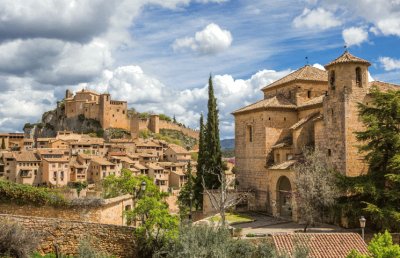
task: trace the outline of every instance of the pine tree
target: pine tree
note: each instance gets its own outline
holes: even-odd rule
[[[194,198],[195,202],[194,203],[196,208],[198,209],[202,208],[203,197],[202,193],[203,193],[202,179],[203,173],[203,169],[205,165],[205,157],[204,150],[205,152],[204,131],[204,127],[203,114],[201,114],[199,124],[200,124],[199,139],[199,147],[197,164],[196,171],[197,171],[194,186]]]
[[[5,140],[3,137],[1,145],[1,149],[4,149],[2,150],[6,149],[5,144]]]
[[[224,167],[222,161],[222,156],[220,144],[219,129],[219,122],[217,105],[217,101],[214,95],[214,91],[212,79],[211,74],[209,78],[208,98],[208,111],[206,129],[204,135],[204,149],[205,147],[204,156],[204,164],[202,174],[203,172],[205,183],[205,187],[209,189],[215,189],[219,187],[220,183],[216,174],[223,172]]]
[[[366,130],[356,133],[358,140],[364,143],[359,150],[366,154],[365,158],[369,165],[369,169],[367,174],[352,178],[342,176],[340,182],[340,186],[348,193],[353,193],[342,198],[342,202],[347,209],[348,215],[353,215],[357,217],[362,214],[351,214],[351,211],[358,210],[368,214],[368,216],[376,228],[384,228],[398,230],[400,219],[400,91],[379,92],[376,88],[372,92],[373,102],[371,106],[359,104],[360,115]]]

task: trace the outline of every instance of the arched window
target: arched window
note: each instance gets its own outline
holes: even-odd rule
[[[356,83],[358,86],[362,86],[362,77],[361,68],[359,67],[357,67],[355,71],[356,71]]]
[[[330,81],[329,79],[331,89],[335,89],[335,71],[331,71],[330,74]]]

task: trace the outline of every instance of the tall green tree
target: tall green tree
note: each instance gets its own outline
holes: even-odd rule
[[[195,181],[192,172],[192,166],[190,161],[189,161],[186,174],[187,178],[187,181],[182,188],[179,193],[178,197],[178,201],[180,213],[182,217],[187,217],[190,211],[190,206],[195,207],[196,207],[196,201],[197,201],[194,197],[194,192],[195,194],[194,187]],[[193,198],[191,201],[191,197]]]
[[[359,210],[363,213],[368,214],[369,219],[376,228],[399,229],[400,215],[400,91],[379,92],[375,87],[372,91],[373,102],[372,105],[359,104],[360,116],[365,127],[365,130],[356,133],[357,139],[363,143],[359,150],[364,153],[369,166],[367,174],[352,178],[342,176],[340,185],[347,194],[341,201],[347,209],[349,215],[356,215],[357,217],[362,214],[352,214],[351,211]]]
[[[197,164],[196,169],[196,176],[194,184],[194,196],[196,210],[202,208],[202,202],[203,198],[202,194],[203,192],[202,179],[203,173],[203,169],[205,165],[205,135],[203,114],[201,114],[199,124],[200,124],[199,139],[199,147]]]
[[[204,166],[202,167],[205,184],[205,187],[209,189],[217,189],[220,185],[217,174],[221,174],[223,172],[224,168],[222,160],[222,156],[220,143],[219,128],[219,120],[218,115],[217,100],[214,95],[214,89],[211,74],[209,78],[208,97],[208,111],[206,129],[204,135],[205,140],[204,143],[204,159]]]
[[[1,145],[1,149],[3,149],[3,151],[6,147],[5,146],[5,140],[3,137]]]

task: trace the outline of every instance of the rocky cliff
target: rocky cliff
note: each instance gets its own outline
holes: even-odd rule
[[[96,120],[86,118],[82,115],[72,118],[66,118],[64,110],[64,106],[62,102],[58,103],[58,104],[56,109],[49,111],[45,112],[42,116],[41,122],[34,124],[25,124],[23,129],[26,135],[31,138],[42,137],[53,137],[57,135],[57,131],[67,130],[72,131],[79,133],[93,133],[98,135],[96,136],[103,136],[103,131],[101,127],[100,122]]]

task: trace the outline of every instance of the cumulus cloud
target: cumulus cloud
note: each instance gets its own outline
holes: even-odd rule
[[[347,46],[358,45],[359,45],[368,40],[368,32],[364,29],[360,27],[349,27],[351,28],[344,29],[342,33],[343,38]]]
[[[157,79],[145,73],[141,67],[137,66],[122,66],[112,70],[105,71],[100,79],[91,84],[83,84],[79,87],[87,87],[102,92],[108,92],[116,99],[126,100],[130,106],[140,111],[152,111],[158,113],[164,113],[171,116],[175,115],[177,120],[186,124],[193,128],[198,128],[198,120],[201,112],[206,113],[208,94],[208,85],[191,89],[186,89],[182,91],[172,90]],[[233,117],[230,113],[235,110],[254,102],[262,98],[261,88],[284,76],[290,72],[290,70],[279,71],[271,70],[263,70],[254,74],[248,79],[235,79],[230,75],[215,75],[213,78],[215,94],[219,104],[221,127],[221,135],[231,137],[233,136],[234,123]]]
[[[336,18],[333,13],[322,8],[317,8],[312,10],[307,8],[305,8],[302,14],[298,16],[294,19],[293,24],[296,28],[307,28],[311,29],[324,30],[341,25],[341,21]]]
[[[222,29],[216,24],[212,23],[207,25],[203,30],[196,32],[194,37],[187,37],[176,39],[172,46],[175,51],[184,50],[190,49],[191,50],[205,55],[216,54],[227,49],[231,46],[232,42],[232,37],[231,33],[227,30]]]
[[[381,57],[380,56],[379,61],[383,67],[384,67],[385,71],[389,71],[396,70],[400,69],[400,59],[396,59],[389,57]]]

